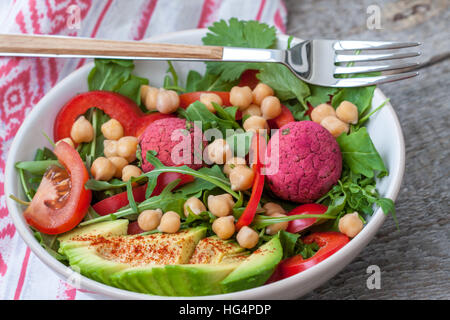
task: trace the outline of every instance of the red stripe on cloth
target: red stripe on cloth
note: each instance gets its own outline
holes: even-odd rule
[[[197,27],[198,28],[203,28],[207,26],[207,25],[210,21],[212,16],[216,10],[218,6],[218,3],[214,0],[204,0],[202,7],[202,9]]]
[[[261,0],[261,3],[259,8],[258,11],[257,15],[255,19],[258,21],[260,21],[262,14],[263,11],[266,3],[266,0]]]
[[[39,15],[38,11],[36,7],[36,1],[34,0],[30,0],[29,4],[30,12],[30,18],[32,22],[33,33],[36,34],[41,34],[41,28],[38,15]]]
[[[274,22],[275,26],[283,33],[286,33],[286,28],[283,22],[283,20],[281,16],[280,9],[277,9],[274,16]]]
[[[14,235],[16,230],[14,225],[12,224],[8,224],[5,228],[0,231],[0,239],[4,239],[7,235],[9,238],[13,238]],[[6,274],[7,268],[8,267],[2,256],[1,251],[0,253],[0,276],[4,276]],[[5,210],[6,212],[7,214],[7,210]]]
[[[94,38],[95,37],[102,22],[108,10],[112,3],[112,0],[108,0],[107,4],[105,6],[100,14],[100,15],[92,32],[90,37]],[[81,59],[76,67],[77,69],[83,65],[86,59]]]
[[[19,300],[22,290],[24,282],[28,264],[29,259],[31,250],[27,247],[25,254],[24,261],[23,259],[22,267],[19,278],[14,297],[14,300]]]
[[[157,0],[149,0],[145,6],[145,10],[142,13],[137,30],[137,33],[133,40],[140,40],[144,37],[150,22],[152,16],[154,12],[155,8],[157,4]]]

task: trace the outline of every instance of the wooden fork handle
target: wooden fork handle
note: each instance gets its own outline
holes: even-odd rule
[[[60,56],[67,57],[93,57],[144,58],[177,59],[212,60],[222,60],[223,48],[216,46],[205,46],[174,44],[163,44],[133,41],[119,41],[69,37],[6,34],[0,35],[0,55],[7,56],[27,56],[56,57]]]

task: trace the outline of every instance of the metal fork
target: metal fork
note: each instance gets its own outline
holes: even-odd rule
[[[146,60],[216,61],[239,62],[259,62],[280,63],[286,65],[297,77],[306,82],[320,86],[337,87],[356,87],[373,85],[405,79],[418,75],[418,72],[402,72],[402,70],[417,67],[419,63],[404,63],[364,66],[342,66],[343,63],[372,62],[385,60],[402,59],[418,56],[420,52],[370,54],[343,54],[347,51],[374,50],[394,50],[421,45],[417,42],[358,41],[336,40],[306,40],[299,43],[287,50],[261,49],[228,47],[173,44],[160,44],[144,42],[102,40],[94,39],[54,36],[0,35],[0,56],[54,57],[73,58],[104,58]],[[394,70],[390,75],[366,76],[360,76],[361,73],[379,72]]]

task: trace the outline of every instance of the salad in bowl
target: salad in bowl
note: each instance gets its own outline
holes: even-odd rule
[[[148,295],[186,297],[219,295],[258,287],[294,276],[318,264],[351,243],[378,207],[395,218],[394,201],[379,195],[376,184],[388,176],[388,171],[367,130],[368,120],[387,103],[371,108],[375,87],[353,88],[328,88],[305,84],[282,65],[272,64],[206,62],[206,72],[190,70],[183,81],[175,64],[168,62],[164,80],[139,75],[133,61],[98,59],[85,80],[90,90],[76,94],[59,107],[52,121],[52,132],[44,132],[52,148],[37,147],[34,158],[14,163],[26,199],[11,194],[10,198],[23,206],[23,216],[38,241],[53,258],[91,279],[112,287]],[[271,48],[277,45],[275,29],[259,22],[231,20],[214,23],[201,41],[206,45]]]

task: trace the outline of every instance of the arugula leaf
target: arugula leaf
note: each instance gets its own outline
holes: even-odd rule
[[[35,237],[42,247],[51,255],[56,259],[61,262],[66,263],[68,259],[65,255],[58,253],[59,246],[59,242],[57,239],[57,235],[50,235],[44,234],[32,228],[34,237]]]
[[[333,96],[331,104],[336,109],[342,101],[347,101],[351,102],[356,105],[358,109],[359,115],[361,115],[369,109],[370,109],[372,100],[376,86],[370,86],[368,87],[342,88]]]
[[[235,18],[231,18],[228,23],[224,20],[216,22],[208,28],[210,32],[202,39],[204,45],[227,46],[238,47],[261,48],[273,48],[276,42],[276,28],[270,27],[266,24],[255,21],[241,21]],[[239,78],[244,71],[248,69],[256,69],[262,64],[231,62],[207,62],[207,72],[220,76],[225,81],[233,81]]]
[[[387,172],[382,159],[378,153],[365,127],[364,127],[349,134],[343,134],[338,137],[337,141],[340,147],[344,163],[346,163],[353,173],[358,174],[362,174],[370,178],[374,176],[374,169],[383,172]]]
[[[294,255],[295,255],[295,252],[296,244],[300,236],[299,234],[293,233],[288,232],[282,229],[279,233],[279,237],[283,251],[283,258],[281,259],[285,259]]]
[[[272,88],[280,100],[287,100],[296,98],[306,109],[306,99],[311,93],[307,84],[296,77],[286,66],[275,63],[266,63],[257,75],[257,78]]]
[[[296,242],[295,255],[299,254],[302,255],[303,259],[308,259],[315,255],[320,248],[318,244],[314,242],[310,244],[306,244],[300,239]]]
[[[199,101],[195,101],[185,110],[184,114],[188,121],[202,121],[202,130],[204,131],[211,128],[216,128],[221,131],[223,136],[226,137],[226,131],[238,128],[241,126],[234,120],[232,120],[228,113],[223,114],[222,112],[215,114],[208,110],[204,104]]]
[[[143,78],[138,77],[132,74],[134,67],[134,62],[131,60],[109,59],[95,59],[95,66],[88,75],[88,86],[90,91],[97,90],[103,90],[117,92],[128,97],[140,105],[140,88],[142,84],[148,84],[148,80]]]
[[[43,175],[49,166],[54,165],[59,165],[59,162],[56,160],[43,160],[39,161],[24,161],[18,162],[15,164],[15,168],[24,170],[32,174],[39,175]]]
[[[239,81],[225,81],[218,75],[206,72],[204,76],[196,71],[192,70],[187,75],[185,92],[206,91],[230,91],[232,87],[237,85]]]
[[[176,192],[181,194],[186,197],[188,197],[203,191],[208,190],[216,189],[216,185],[206,180],[196,178],[194,181],[184,185],[177,189]],[[213,177],[215,177],[218,179],[225,180],[227,179],[218,165],[215,165],[211,167],[204,167],[197,170],[199,173]]]
[[[329,102],[331,98],[331,96],[334,96],[339,89],[338,88],[330,87],[325,87],[309,84],[309,86],[311,94],[306,100],[308,102],[314,107],[315,107],[320,104]]]
[[[306,114],[307,108],[302,104],[295,99],[292,99],[287,101],[283,101],[282,104],[286,106],[291,112],[293,116],[296,121],[310,120],[309,116]]]

